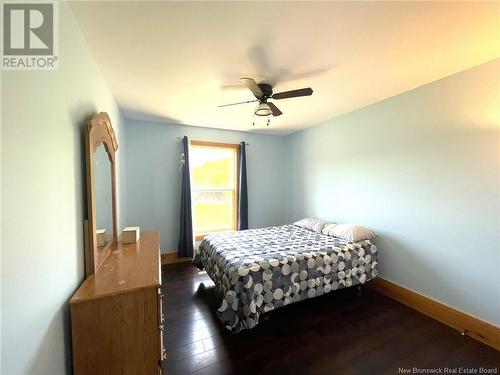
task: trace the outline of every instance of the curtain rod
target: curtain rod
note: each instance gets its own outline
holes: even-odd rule
[[[182,140],[184,138],[182,137],[177,137],[178,140]],[[250,144],[246,142],[245,143],[246,146],[250,146]]]

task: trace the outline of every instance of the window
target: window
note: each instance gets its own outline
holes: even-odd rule
[[[194,229],[196,240],[202,239],[206,234],[237,229],[238,185],[238,171],[239,145],[196,141],[191,141],[190,156],[191,177]]]

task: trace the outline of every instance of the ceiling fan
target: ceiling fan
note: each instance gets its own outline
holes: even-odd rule
[[[272,99],[278,100],[282,99],[312,95],[313,91],[311,88],[305,88],[282,92],[273,94],[273,89],[271,85],[264,83],[257,84],[253,78],[241,78],[241,82],[253,93],[256,99],[242,102],[220,105],[217,107],[222,107],[257,102],[259,103],[254,113],[258,116],[279,116],[283,114],[274,103],[267,100]]]

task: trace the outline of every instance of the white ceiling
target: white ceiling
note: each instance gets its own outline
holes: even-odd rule
[[[127,117],[220,128],[286,134],[310,126],[457,72],[500,57],[500,3],[418,2],[155,2],[72,2],[71,7],[106,78],[115,97]],[[254,103],[219,109],[220,104],[253,99],[251,92],[239,84],[239,78],[244,76],[275,85],[275,92],[311,86],[315,92],[312,96],[274,101],[284,114],[273,120],[268,129],[262,120],[252,126]]]

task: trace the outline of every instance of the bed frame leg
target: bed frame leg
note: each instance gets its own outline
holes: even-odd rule
[[[357,288],[357,293],[359,297],[362,296],[363,292],[363,287],[360,285],[358,285]]]

